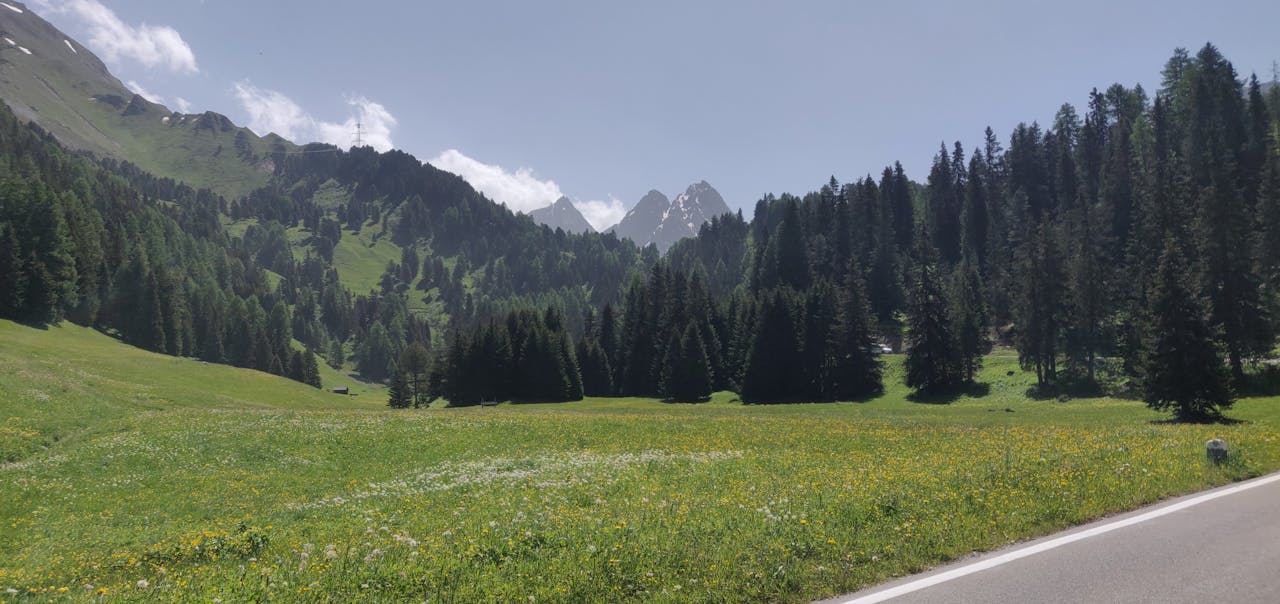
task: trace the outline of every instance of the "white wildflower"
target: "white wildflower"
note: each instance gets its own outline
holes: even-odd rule
[[[142,579],[138,581],[137,581],[136,585],[138,588],[142,588],[144,589],[148,587],[149,587],[149,583],[146,579]]]

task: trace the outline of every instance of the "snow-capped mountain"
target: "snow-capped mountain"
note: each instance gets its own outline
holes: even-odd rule
[[[531,211],[529,215],[537,222],[553,229],[558,228],[570,233],[581,233],[594,232],[594,229],[567,197],[562,196],[554,203],[548,206]]]
[[[664,252],[682,238],[695,236],[702,225],[713,217],[732,212],[721,196],[706,180],[690,186],[673,200],[669,200],[659,191],[651,190],[624,217],[620,223],[609,230],[620,237],[629,238],[641,246],[653,243]]]

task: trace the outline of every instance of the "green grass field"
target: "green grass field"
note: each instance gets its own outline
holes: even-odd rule
[[[1095,399],[1066,402],[1028,400],[1029,379],[1010,354],[989,357],[982,378],[991,392],[941,405],[910,402],[898,381],[898,359],[890,357],[889,392],[869,402],[746,407],[724,392],[702,405],[671,405],[643,399],[591,399],[577,403],[391,412],[374,396],[340,397],[262,374],[139,352],[72,325],[38,330],[0,321],[0,502],[0,600],[220,601],[803,601],[852,590],[977,550],[987,549],[1167,497],[1280,468],[1280,414],[1276,399],[1247,399],[1230,412],[1234,425],[1173,425],[1133,401]],[[1213,468],[1202,459],[1205,439],[1226,438],[1234,452],[1228,465]]]

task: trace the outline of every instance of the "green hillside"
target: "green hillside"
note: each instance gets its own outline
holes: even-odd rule
[[[134,163],[150,173],[184,182],[196,188],[209,188],[228,197],[240,196],[266,183],[274,168],[273,152],[294,150],[294,145],[274,135],[260,137],[216,113],[180,114],[148,101],[130,91],[88,49],[80,46],[29,9],[21,13],[0,10],[0,32],[15,43],[0,42],[0,96],[23,121],[34,121],[69,147]]]
[[[252,408],[295,409],[377,407],[384,403],[381,389],[362,385],[321,364],[321,374],[326,390],[319,390],[291,380],[251,370],[152,353],[129,346],[93,330],[68,323],[39,330],[0,319],[0,462],[13,462],[54,443],[82,438],[105,430],[116,420],[180,408]],[[367,396],[346,397],[326,392],[333,385],[357,386],[353,391]]]

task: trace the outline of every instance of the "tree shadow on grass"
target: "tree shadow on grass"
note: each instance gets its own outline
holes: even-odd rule
[[[963,397],[982,398],[990,394],[991,388],[990,383],[982,383],[974,382],[945,390],[928,392],[924,391],[914,391],[906,397],[909,401],[921,404],[942,405],[949,404]]]
[[[881,388],[853,398],[825,399],[801,397],[791,397],[780,399],[773,399],[754,401],[743,399],[739,396],[733,398],[728,402],[739,402],[747,406],[762,405],[793,405],[816,404],[859,403],[867,403],[884,395],[884,390]]]
[[[1219,414],[1211,416],[1199,416],[1187,418],[1174,417],[1148,421],[1153,425],[1239,425],[1249,423],[1244,420],[1236,419]]]
[[[1041,385],[1032,385],[1025,392],[1026,397],[1036,401],[1056,400],[1060,402],[1065,402],[1072,399],[1083,398],[1095,398],[1107,395],[1106,389],[1099,383],[1081,379],[1079,380],[1066,380],[1056,383]]]

